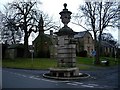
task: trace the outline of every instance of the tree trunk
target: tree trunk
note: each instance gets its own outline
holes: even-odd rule
[[[100,63],[100,61],[99,57],[100,59],[99,54],[99,48],[96,35],[94,34],[95,39],[94,40],[94,45],[96,53],[95,58],[94,64],[97,65],[101,64]]]
[[[95,60],[95,64],[98,65],[100,64],[100,59],[99,46],[99,42],[97,42],[96,47],[97,47],[96,50],[96,55]]]
[[[27,30],[25,30],[24,43],[24,57],[27,58],[31,55],[30,54],[28,47],[28,35]]]
[[[100,32],[98,40],[99,40],[98,43],[98,54],[99,60],[98,64],[100,64],[100,60],[101,52],[100,54],[101,42],[101,38],[102,32]]]

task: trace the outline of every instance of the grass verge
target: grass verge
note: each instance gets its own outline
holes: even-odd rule
[[[35,58],[34,57],[33,62],[31,58],[17,58],[19,59],[12,60],[8,59],[2,60],[2,67],[18,68],[33,69],[47,69],[51,67],[56,67],[57,65],[57,60],[48,58]],[[76,60],[77,67],[79,67],[81,71],[82,70],[86,70],[91,69],[91,66],[95,66],[93,64],[93,58],[83,57],[77,57]],[[115,65],[114,58],[108,58],[102,57],[101,60],[108,59],[109,59],[110,63],[110,67],[111,66]],[[100,65],[98,66],[102,66],[102,67],[106,65]]]
[[[20,59],[11,60],[9,59],[3,60],[2,66],[5,67],[18,68],[32,69],[47,69],[51,67],[55,67],[56,63],[56,60],[47,58],[39,58],[41,59],[37,58],[33,59],[33,62],[30,58],[24,59],[26,58],[18,58]]]

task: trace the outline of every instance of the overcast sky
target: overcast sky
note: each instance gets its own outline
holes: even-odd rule
[[[81,3],[82,5],[84,1],[82,0],[38,0],[36,1],[41,1],[42,3],[39,8],[46,13],[47,13],[51,16],[52,16],[55,21],[60,21],[60,17],[59,12],[61,12],[62,11],[64,7],[63,6],[64,3],[67,3],[67,9],[73,13],[77,12],[78,8]],[[70,23],[67,25],[75,31],[79,32],[80,31],[84,31],[84,29],[79,26],[74,25]],[[3,6],[4,5],[9,2],[12,2],[14,0],[0,0],[0,10],[3,11],[4,11]],[[105,31],[110,33],[115,37],[113,38],[118,39],[118,30],[116,29],[117,30]]]

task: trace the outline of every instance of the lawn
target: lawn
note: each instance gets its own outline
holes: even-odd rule
[[[77,63],[89,65],[93,65],[94,59],[95,58],[83,57],[77,57],[76,61],[77,59]],[[117,64],[120,59],[118,59],[117,57],[116,62],[115,64],[115,58],[109,57],[101,57],[100,59],[101,61],[108,60],[110,62],[110,66],[114,66],[113,65]],[[102,66],[103,66],[103,65],[102,64]]]
[[[19,68],[34,69],[47,69],[51,67],[56,67],[57,65],[57,60],[48,58],[35,58],[34,57],[33,62],[31,58],[25,58],[27,59],[21,58],[17,58],[19,59],[12,60],[8,59],[2,60],[2,66],[5,67]],[[93,63],[93,58],[83,57],[77,57],[76,60],[77,67],[78,67],[83,70],[90,69],[90,66],[94,66]],[[114,59],[115,60],[114,58],[106,58],[109,59],[110,63],[110,67],[111,66],[115,65]],[[101,60],[105,60],[105,57],[102,57]],[[105,65],[101,65],[99,66],[103,66]]]
[[[18,59],[13,60],[7,59],[2,61],[2,66],[4,67],[8,67],[21,68],[32,69],[30,68],[35,69],[47,69],[51,67],[55,67],[56,65],[56,60],[47,58],[39,58],[41,59],[37,58],[33,59],[33,62],[31,58],[23,59],[24,58],[20,58]]]

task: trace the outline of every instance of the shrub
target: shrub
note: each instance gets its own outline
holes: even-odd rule
[[[80,52],[79,51],[79,56],[82,57],[87,57],[87,52],[88,51],[84,50]]]

